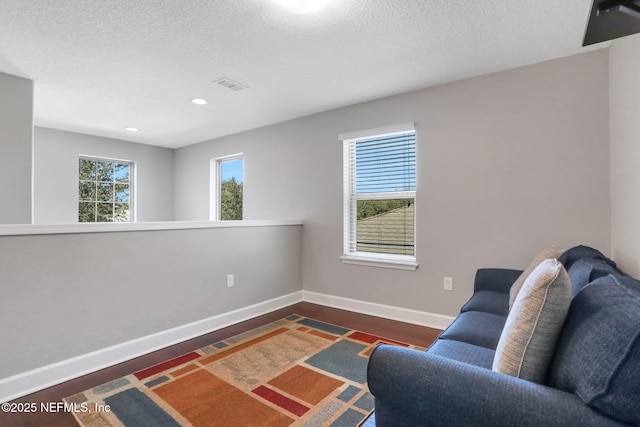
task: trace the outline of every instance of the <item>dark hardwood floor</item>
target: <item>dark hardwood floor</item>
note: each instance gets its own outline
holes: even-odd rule
[[[40,403],[59,402],[64,398],[85,390],[181,355],[205,346],[285,317],[293,313],[345,327],[424,347],[429,346],[437,337],[439,330],[362,314],[302,302],[181,343],[166,348],[60,384],[18,399],[12,402],[35,403],[39,409]],[[42,413],[38,411],[34,413],[10,413],[0,412],[0,426],[21,427],[32,426],[37,427],[48,426],[55,427],[78,426],[72,414],[63,412],[53,413]]]

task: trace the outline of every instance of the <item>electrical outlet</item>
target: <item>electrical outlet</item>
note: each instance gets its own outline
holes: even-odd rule
[[[227,287],[230,288],[234,286],[234,275],[232,274],[228,274],[227,277]]]
[[[452,277],[444,277],[444,290],[449,291],[453,291],[453,281]]]

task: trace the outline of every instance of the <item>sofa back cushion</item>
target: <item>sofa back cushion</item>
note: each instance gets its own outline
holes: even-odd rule
[[[576,394],[589,406],[613,418],[640,426],[640,283],[627,276],[621,275],[608,275],[595,280],[580,290],[573,299],[562,331],[558,343],[548,380],[550,386]]]
[[[556,344],[571,302],[571,283],[568,275],[562,264],[555,259],[547,259],[540,263],[527,278],[518,295],[508,316],[497,346],[492,370],[539,383],[544,383],[550,362],[553,356]]]
[[[616,263],[597,250],[587,246],[579,245],[563,252],[558,258],[568,271],[574,263],[582,259],[594,259],[601,260],[613,267],[616,268]]]
[[[568,270],[568,273],[571,279],[574,297],[585,285],[599,278],[611,274],[618,275],[622,274],[619,270],[604,260],[593,258],[585,258],[574,262]]]

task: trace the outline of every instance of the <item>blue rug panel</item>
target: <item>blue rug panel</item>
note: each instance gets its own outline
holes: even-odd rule
[[[155,427],[159,426],[168,427],[181,427],[176,421],[146,395],[138,390],[131,388],[104,399],[105,403],[110,405],[111,410],[126,427]]]
[[[332,334],[339,335],[343,335],[351,331],[345,328],[315,320],[306,318],[297,322],[303,325],[324,331]]]
[[[366,372],[368,359],[359,355],[367,346],[350,341],[343,340],[337,342],[326,349],[309,358],[305,362],[310,365],[362,384],[366,383]]]

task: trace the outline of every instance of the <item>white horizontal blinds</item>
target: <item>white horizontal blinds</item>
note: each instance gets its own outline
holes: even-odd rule
[[[416,178],[416,154],[415,131],[411,130],[364,137],[345,141],[345,254],[363,253],[372,254],[381,254],[415,258],[415,200]]]
[[[414,256],[414,249],[415,245],[414,236],[415,225],[414,220],[414,199],[398,199],[392,200],[393,206],[386,209],[381,213],[367,218],[356,220],[356,252],[380,253],[408,256]],[[358,211],[360,211],[360,205],[371,201],[358,201]],[[379,204],[385,202],[380,200],[373,201]]]
[[[415,191],[416,183],[415,140],[415,131],[359,140],[355,140],[356,160],[356,190],[357,194],[401,192]]]

